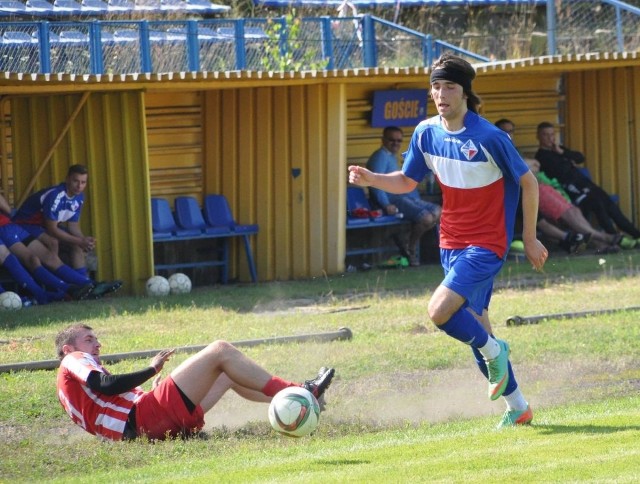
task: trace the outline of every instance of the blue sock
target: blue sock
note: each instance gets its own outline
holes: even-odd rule
[[[504,391],[503,396],[511,394],[516,389],[518,385],[514,374],[510,360],[508,363],[509,381]],[[476,348],[472,348],[473,353],[478,367],[482,374],[488,379],[488,371],[486,363],[482,355]]]
[[[79,271],[73,269],[64,264],[54,271],[54,274],[64,281],[68,283],[74,284],[79,286],[83,286],[87,284],[91,283],[91,281],[86,275],[82,275]]]
[[[20,287],[27,290],[35,297],[39,304],[46,304],[50,302],[49,296],[45,290],[39,286],[29,273],[20,263],[16,256],[11,254],[5,258],[3,265],[17,282]]]
[[[488,342],[489,335],[477,319],[465,308],[461,307],[458,311],[453,314],[449,321],[438,327],[450,336],[458,340],[475,348],[481,348]]]
[[[41,284],[57,292],[65,292],[69,289],[69,285],[59,278],[54,275],[54,274],[44,267],[40,265],[33,273],[35,279]]]

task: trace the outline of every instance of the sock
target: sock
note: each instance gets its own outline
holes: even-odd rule
[[[502,396],[507,396],[514,392],[518,387],[517,381],[514,374],[510,360],[509,359],[508,365],[509,377],[509,381]],[[475,357],[476,363],[479,369],[484,376],[488,379],[488,371],[486,363],[482,354],[476,348],[472,348],[473,353]],[[493,335],[491,335],[491,339],[495,339]]]
[[[447,322],[438,327],[450,336],[458,340],[475,348],[484,348],[488,343],[489,339],[489,335],[476,318],[465,308],[460,308],[457,312],[453,314]],[[494,341],[488,345],[493,348],[494,345],[498,348],[497,355],[500,349],[496,341]]]
[[[277,393],[283,389],[294,386],[299,386],[293,383],[276,376],[272,376],[270,380],[266,384],[261,391],[267,396],[273,397]]]
[[[74,284],[80,286],[84,286],[92,282],[86,275],[83,275],[79,272],[64,264],[54,271],[54,274],[64,281],[68,283]]]
[[[503,395],[507,406],[507,410],[515,410],[522,411],[526,410],[528,404],[519,388],[517,388],[508,395]]]
[[[44,286],[54,290],[57,292],[61,291],[65,292],[69,289],[69,285],[42,266],[39,266],[33,273],[34,277],[38,282]]]
[[[46,304],[50,302],[50,298],[44,289],[40,287],[25,268],[20,263],[16,256],[10,253],[4,260],[3,265],[18,283],[20,287],[27,290],[35,297],[39,304]]]

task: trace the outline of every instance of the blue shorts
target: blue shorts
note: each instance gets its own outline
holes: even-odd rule
[[[397,196],[389,195],[389,202],[396,206],[400,212],[404,215],[404,218],[415,222],[423,218],[425,214],[429,213],[435,215],[438,211],[441,208],[436,204],[417,198],[405,196]]]
[[[470,246],[464,249],[440,249],[441,262],[446,276],[441,284],[452,290],[466,299],[465,307],[469,307],[478,314],[481,315],[484,309],[488,309],[492,293],[495,276],[499,273],[505,261],[489,250],[475,246]]]
[[[11,223],[0,227],[0,240],[8,247],[10,247],[17,243],[24,241],[24,245],[27,245],[36,238],[26,231],[20,226],[16,224]]]
[[[45,232],[45,230],[43,226],[34,224],[23,224],[15,223],[14,221],[14,225],[17,225],[32,236],[34,239],[38,238],[41,234]]]

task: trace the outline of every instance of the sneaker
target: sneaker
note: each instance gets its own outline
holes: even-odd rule
[[[570,253],[575,254],[579,253],[585,250],[591,238],[591,234],[575,233],[570,239]]]
[[[90,294],[94,288],[94,283],[89,283],[82,286],[72,285],[68,291],[68,295],[74,300],[78,301],[86,299]]]
[[[323,394],[330,385],[335,373],[335,369],[331,368],[322,367],[315,378],[311,380],[306,380],[302,386],[309,391],[318,399],[322,398]]]
[[[113,281],[106,281],[98,282],[95,286],[91,292],[89,296],[94,299],[100,298],[107,294],[117,291],[123,284],[123,282],[119,280],[115,280]]]
[[[509,427],[513,427],[519,425],[527,425],[532,423],[533,417],[533,412],[528,404],[526,410],[508,410],[503,414],[502,418],[497,427],[499,429]]]
[[[618,244],[621,248],[625,250],[629,250],[635,248],[638,242],[634,239],[629,238],[629,237],[624,236],[619,240]]]
[[[495,358],[491,360],[485,360],[488,368],[489,380],[488,395],[491,400],[496,400],[502,395],[507,385],[509,380],[508,363],[510,350],[508,345],[504,340],[496,339],[501,349],[500,354]]]

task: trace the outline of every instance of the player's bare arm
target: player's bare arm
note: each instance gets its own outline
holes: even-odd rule
[[[522,190],[523,226],[523,240],[525,248],[525,254],[535,270],[542,270],[548,256],[548,251],[544,246],[537,238],[536,228],[538,209],[538,199],[539,195],[538,186],[538,182],[532,172],[528,171],[520,179]]]
[[[417,186],[417,182],[406,176],[401,171],[397,171],[386,174],[375,173],[362,166],[354,165],[348,166],[349,174],[349,183],[360,186],[372,186],[387,192],[396,194],[407,193],[413,190]]]

